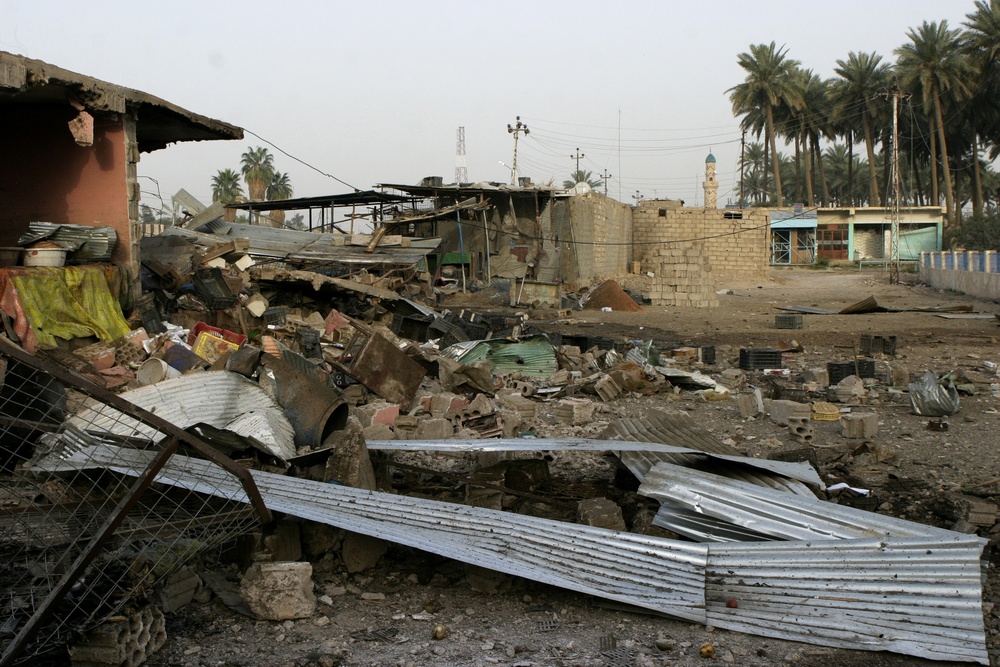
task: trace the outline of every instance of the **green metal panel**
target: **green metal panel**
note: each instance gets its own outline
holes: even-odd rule
[[[901,231],[899,243],[899,255],[900,259],[918,259],[922,251],[932,251],[940,249],[939,240],[939,227],[935,225],[911,231]]]

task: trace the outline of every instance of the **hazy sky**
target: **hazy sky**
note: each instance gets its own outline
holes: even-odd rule
[[[725,91],[744,79],[735,58],[752,43],[773,41],[821,77],[833,76],[834,63],[852,51],[875,51],[890,60],[912,26],[944,19],[957,28],[973,9],[973,0],[755,0],[669,0],[640,2],[552,1],[275,1],[0,0],[0,48],[164,98],[189,110],[246,128],[247,140],[179,144],[142,156],[139,169],[144,201],[155,209],[181,186],[207,203],[211,198],[211,177],[222,168],[238,169],[240,156],[249,146],[264,145],[251,131],[289,154],[362,190],[378,183],[413,183],[433,174],[455,181],[457,127],[464,126],[469,179],[509,182],[513,142],[506,128],[519,114],[532,132],[519,143],[518,171],[538,183],[561,183],[575,167],[575,148],[584,153],[581,169],[610,173],[609,194],[631,203],[635,193],[701,204],[705,157],[711,149],[718,159],[719,205],[738,194],[739,129]],[[350,188],[273,149],[277,169],[288,172],[297,197],[341,193]]]

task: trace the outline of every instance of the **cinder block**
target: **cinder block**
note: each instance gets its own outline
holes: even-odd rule
[[[769,415],[771,419],[781,426],[788,426],[790,418],[801,418],[807,420],[810,418],[810,406],[807,404],[786,400],[772,400],[769,409]]]
[[[810,424],[808,418],[794,417],[788,418],[788,432],[791,438],[798,443],[807,444],[813,440],[814,434],[814,429]]]
[[[622,390],[612,377],[605,375],[595,383],[594,387],[597,394],[603,401],[607,402],[612,400],[621,394]]]
[[[851,439],[862,439],[872,437],[878,433],[878,415],[874,413],[853,413],[841,416],[842,436]]]

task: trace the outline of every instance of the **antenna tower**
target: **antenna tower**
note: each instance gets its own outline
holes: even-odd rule
[[[456,167],[455,172],[455,182],[459,185],[469,182],[468,177],[466,157],[465,136],[465,130],[464,126],[460,126],[457,131]]]

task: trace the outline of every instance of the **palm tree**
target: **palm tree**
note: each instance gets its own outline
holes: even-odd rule
[[[907,32],[910,42],[896,49],[897,67],[901,74],[905,86],[922,91],[923,103],[937,133],[937,140],[943,176],[946,202],[946,217],[949,222],[955,222],[956,209],[950,167],[942,98],[947,94],[951,100],[960,101],[971,96],[974,67],[962,50],[961,34],[959,30],[950,30],[946,20],[939,22],[925,22],[918,28]]]
[[[740,53],[737,59],[739,65],[746,73],[745,82],[728,89],[734,115],[742,115],[763,109],[765,117],[765,137],[770,149],[775,180],[775,188],[778,207],[783,206],[783,197],[775,133],[774,108],[784,103],[794,109],[802,106],[801,96],[794,83],[793,74],[800,62],[786,57],[786,50],[772,42],[768,45],[761,44],[751,45],[748,53]]]
[[[273,201],[287,199],[291,197],[293,193],[293,189],[288,174],[275,171],[266,189],[265,198],[269,201]],[[274,210],[269,213],[271,220],[280,226],[284,224],[285,218],[285,212],[282,210]]]
[[[1000,0],[976,0],[974,12],[967,15],[965,44],[970,56],[976,63],[982,74],[982,84],[972,103],[969,115],[972,127],[973,143],[972,147],[975,185],[974,212],[976,216],[982,216],[986,189],[983,176],[979,150],[981,140],[994,144],[988,155],[993,161],[1000,153],[1000,106],[997,102],[1000,97]]]
[[[578,183],[586,183],[594,190],[603,187],[603,181],[593,176],[592,172],[588,170],[577,169],[570,174],[570,178],[563,182],[564,189],[571,189]]]
[[[888,85],[892,67],[886,63],[882,63],[882,57],[875,53],[862,53],[850,52],[847,60],[837,60],[835,71],[839,78],[832,83],[832,94],[834,98],[838,116],[842,117],[859,114],[867,152],[869,172],[869,204],[875,206],[881,205],[874,152],[875,137],[873,130],[873,118],[881,114],[876,102],[878,93]]]
[[[265,147],[248,148],[241,156],[241,171],[246,182],[250,200],[255,201],[264,200],[267,187],[271,182],[274,172],[273,157]]]
[[[216,175],[212,177],[212,193],[213,201],[218,201],[224,205],[228,205],[235,202],[244,195],[239,175],[233,170],[228,168],[223,170],[219,170]],[[223,219],[228,222],[232,222],[235,220],[236,210],[227,208],[224,212]]]

